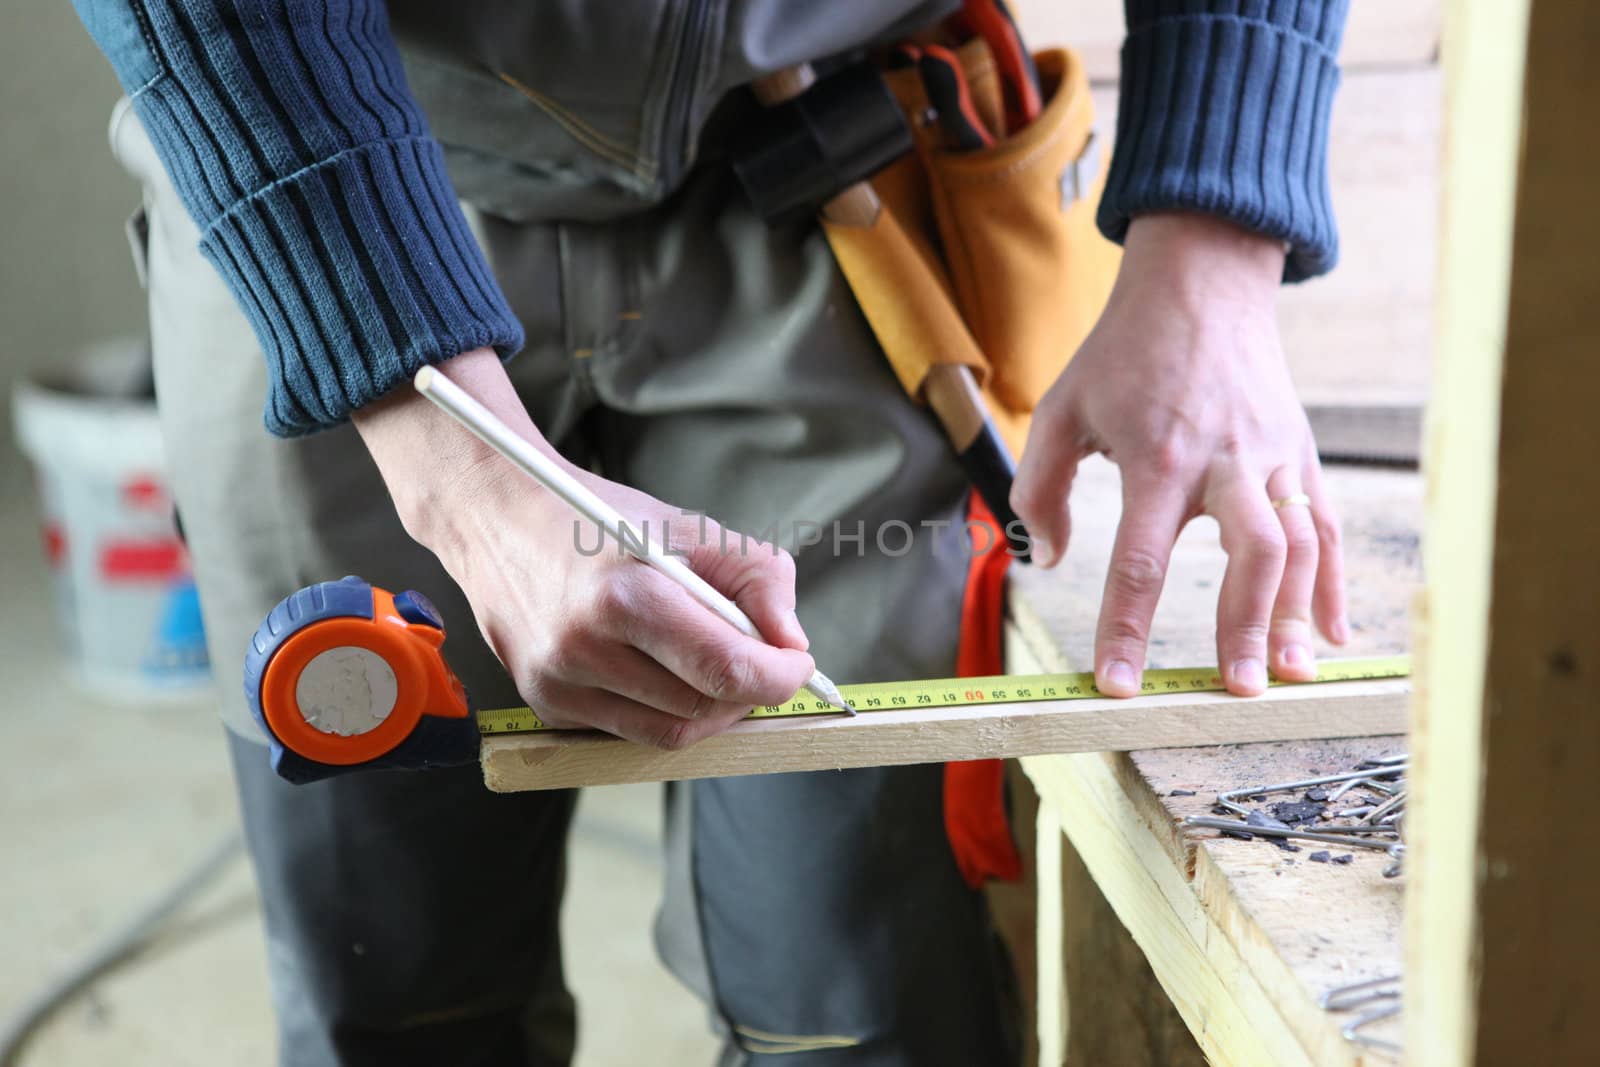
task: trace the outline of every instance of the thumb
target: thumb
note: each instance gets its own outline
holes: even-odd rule
[[[1048,418],[1042,410],[1037,417],[1019,466],[1010,497],[1011,505],[1028,530],[1032,541],[1032,554],[1035,564],[1047,568],[1055,566],[1063,556],[1070,538],[1071,526],[1069,496],[1079,463],[1086,453],[1072,417]]]

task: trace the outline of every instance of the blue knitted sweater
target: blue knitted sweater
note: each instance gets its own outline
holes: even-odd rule
[[[442,153],[406,83],[381,0],[74,0],[82,19],[111,62],[202,235],[202,247],[250,319],[269,363],[266,427],[283,436],[332,426],[409,378],[420,367],[481,346],[512,356],[524,337],[457,207]],[[1122,92],[1115,150],[1098,224],[1110,239],[1121,240],[1134,216],[1160,210],[1208,212],[1288,243],[1287,281],[1328,271],[1336,258],[1336,235],[1326,176],[1327,119],[1338,78],[1336,55],[1349,0],[1126,0],[1128,35],[1122,58]]]

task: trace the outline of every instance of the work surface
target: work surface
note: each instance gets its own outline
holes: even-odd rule
[[[1348,864],[1310,863],[1314,845],[1289,854],[1265,842],[1220,838],[1211,831],[1184,831],[1178,823],[1187,815],[1208,813],[1218,791],[1349,770],[1362,758],[1402,751],[1403,736],[1026,758],[1023,765],[1041,794],[1047,816],[1063,828],[1206,1052],[1215,1062],[1358,1063],[1365,1052],[1338,1034],[1347,1017],[1327,1015],[1315,1002],[1329,988],[1400,971],[1401,882],[1383,877],[1385,854],[1357,852]],[[1410,603],[1420,583],[1418,548],[1422,483],[1415,473],[1329,468],[1330,489],[1344,518],[1353,639],[1338,655],[1384,655],[1406,651]],[[1054,573],[1020,571],[1012,581],[1011,670],[1085,670],[1091,663],[1095,615],[1118,511],[1115,469],[1096,460],[1082,470],[1074,510],[1074,543],[1064,564]],[[1201,519],[1186,532],[1177,549],[1156,623],[1150,655],[1154,667],[1215,663],[1213,610],[1224,563],[1213,523]],[[1074,1026],[1084,1017],[1082,999],[1115,998],[1116,992],[1065,989]],[[1041,884],[1041,909],[1059,906],[1058,888]],[[1393,1040],[1399,1028],[1390,1021],[1367,1032]]]

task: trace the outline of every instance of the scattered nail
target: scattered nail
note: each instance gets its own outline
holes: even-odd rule
[[[1169,792],[1169,796],[1174,797],[1189,797],[1197,795],[1194,790],[1174,789]]]
[[[1347,865],[1353,862],[1354,854],[1346,853],[1333,858],[1331,862],[1338,864]]]

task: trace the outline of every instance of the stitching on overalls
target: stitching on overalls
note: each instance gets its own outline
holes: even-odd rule
[[[741,1037],[775,1047],[752,1051],[777,1052],[818,1050],[828,1048],[842,1048],[859,1046],[861,1039],[843,1035],[789,1035],[736,1024],[732,1028]]]
[[[602,157],[625,168],[641,180],[654,182],[659,164],[653,159],[640,155],[612,140],[551,98],[523,83],[510,74],[489,68],[497,79],[517,91],[547,114],[580,143]]]

